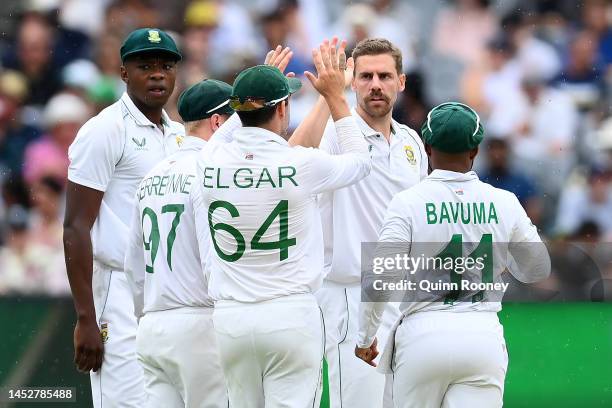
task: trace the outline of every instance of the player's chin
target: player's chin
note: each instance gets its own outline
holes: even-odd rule
[[[144,98],[145,105],[151,108],[159,108],[164,106],[167,102],[171,94],[167,91],[163,92],[147,92]]]
[[[368,109],[366,109],[366,110],[370,116],[377,117],[381,117],[387,115],[390,111],[392,107],[388,102],[382,103],[379,102],[375,103],[368,103],[367,105]]]

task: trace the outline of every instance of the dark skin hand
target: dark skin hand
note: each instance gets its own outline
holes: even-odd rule
[[[74,346],[75,350],[74,361],[80,372],[99,371],[103,360],[104,347],[96,319],[92,287],[93,257],[90,231],[98,215],[104,193],[69,181],[67,186],[66,207],[64,226],[64,248],[67,271],[77,315],[77,321],[74,333]],[[148,53],[145,52],[129,57],[121,68],[121,77],[127,86],[127,93],[137,107],[151,122],[156,124],[161,128],[162,109],[168,100],[174,89],[176,74],[176,60],[171,54],[155,52]]]
[[[375,338],[371,346],[367,348],[359,348],[357,345],[355,348],[355,355],[371,366],[376,367],[376,363],[373,360],[378,356],[379,352],[377,349],[377,338]]]
[[[93,299],[92,286],[93,258],[90,231],[97,217],[102,199],[104,193],[72,182],[68,181],[67,190],[63,240],[67,271],[77,315],[77,321],[74,333],[74,346],[75,350],[74,361],[80,372],[96,371],[101,368],[104,349],[99,329],[97,324]]]
[[[128,58],[121,67],[121,77],[127,86],[127,92],[131,99],[138,108],[149,120],[155,124],[161,125],[161,120],[162,108],[166,104],[174,89],[176,76],[176,59],[170,54],[156,52],[152,53],[145,52],[137,54]]]

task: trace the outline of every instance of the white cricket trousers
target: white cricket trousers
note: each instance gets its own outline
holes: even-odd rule
[[[361,284],[347,285],[326,281],[321,289],[315,293],[323,314],[325,326],[326,344],[325,355],[328,367],[328,376],[330,408],[369,408],[392,407],[390,380],[386,383],[386,376],[356,357],[354,352],[357,341],[359,327],[358,316],[361,299]],[[383,321],[377,335],[378,343],[378,348],[381,352],[386,343],[390,329],[400,316],[399,310],[396,304],[389,303],[383,316]],[[380,356],[374,361],[378,362]]]
[[[143,376],[143,370],[137,360],[136,349],[136,339],[137,323],[134,313],[133,298],[123,271],[119,271],[94,263],[92,282],[93,295],[97,321],[104,338],[104,355],[101,369],[96,372],[90,371],[93,404],[94,408],[143,408],[145,398]]]
[[[393,398],[396,408],[454,408],[477,407],[493,408],[502,406],[504,383],[508,360],[502,327],[495,312],[462,312],[424,311],[405,317],[396,332],[393,365]]]
[[[223,368],[228,388],[230,407],[247,408],[318,408],[320,399],[322,362],[324,345],[324,338],[320,310],[312,294],[291,295],[256,303],[244,303],[232,301],[216,301],[213,319]]]
[[[228,408],[227,393],[219,356],[212,318],[213,309],[204,307],[185,307],[174,309],[147,313],[140,319],[137,336],[138,358],[144,369],[144,377],[146,397],[146,408]]]

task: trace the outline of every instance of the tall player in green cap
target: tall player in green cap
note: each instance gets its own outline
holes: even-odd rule
[[[369,173],[371,166],[368,150],[344,97],[345,57],[326,41],[313,55],[318,75],[306,74],[316,90],[324,97],[329,107],[345,155],[331,156],[319,150],[289,146],[287,133],[291,95],[301,87],[298,80],[286,77],[276,68],[265,66],[252,67],[239,74],[234,83],[230,105],[237,113],[244,126],[233,133],[233,141],[225,143],[210,142],[202,152],[198,168],[198,183],[203,195],[203,208],[196,213],[196,222],[208,226],[211,235],[209,294],[216,301],[213,319],[231,407],[317,407],[320,396],[324,338],[320,312],[313,294],[323,281],[323,250],[321,225],[316,203],[316,195],[321,192],[343,187],[361,179]]]
[[[115,103],[84,124],[69,150],[70,161],[64,227],[64,243],[66,264],[77,316],[74,335],[75,363],[80,372],[91,372],[92,395],[94,407],[145,407],[142,369],[136,358],[136,332],[137,326],[132,298],[124,272],[124,257],[135,191],[143,177],[154,165],[177,150],[184,135],[184,126],[170,120],[163,108],[174,89],[177,63],[181,56],[174,42],[168,34],[156,28],[143,28],[128,34],[120,50],[122,63],[121,76],[127,87],[127,92]]]
[[[385,304],[392,296],[392,291],[378,290],[382,281],[395,284],[410,279],[416,286],[400,293],[402,317],[397,322],[381,357],[379,370],[393,375],[393,398],[396,407],[501,407],[506,369],[508,362],[502,328],[497,317],[503,294],[500,275],[507,268],[521,282],[532,282],[546,278],[550,271],[550,261],[546,248],[515,195],[482,182],[471,168],[484,132],[477,113],[467,106],[459,103],[444,103],[431,110],[421,129],[432,172],[422,182],[396,195],[388,207],[374,259],[383,259],[400,254],[422,259],[421,265],[411,272],[399,266],[382,271],[366,273],[362,281],[362,289],[372,303],[364,303],[359,315],[360,329],[355,355],[371,365],[378,353],[375,338]],[[451,267],[434,267],[427,259],[452,259]],[[428,292],[427,283],[447,285]],[[458,265],[466,265],[466,271]]]
[[[228,104],[232,89],[230,85],[213,79],[206,79],[185,90],[178,99],[178,111],[184,121],[187,135],[184,139],[180,150],[154,167],[143,179],[136,191],[125,261],[125,272],[133,292],[136,317],[140,317],[137,336],[137,354],[143,367],[146,398],[145,407],[175,408],[201,406],[227,408],[227,394],[212,322],[213,302],[207,292],[208,280],[203,271],[206,267],[209,249],[208,227],[195,222],[194,209],[201,197],[195,183],[198,155],[212,135],[233,112]]]

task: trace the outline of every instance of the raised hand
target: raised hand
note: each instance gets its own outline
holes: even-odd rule
[[[266,56],[264,64],[277,67],[283,74],[285,70],[293,55],[293,53],[289,47],[285,47],[284,49],[279,45],[274,49],[269,51]],[[294,76],[294,73],[288,73],[287,76]]]
[[[337,47],[338,39],[334,38],[330,43],[327,39],[322,43],[319,48],[313,50],[313,61],[317,72],[316,76],[308,71],[304,73],[313,86],[320,94],[326,98],[333,96],[338,96],[343,95],[345,84],[345,72],[347,65],[345,50],[346,46],[346,41],[341,41],[339,47]]]

